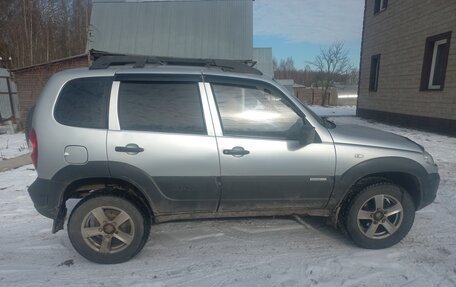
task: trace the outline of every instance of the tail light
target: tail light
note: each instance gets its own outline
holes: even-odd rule
[[[38,154],[38,143],[36,133],[34,129],[31,129],[30,133],[29,138],[32,148],[32,152],[31,156],[32,162],[36,169],[37,166]]]

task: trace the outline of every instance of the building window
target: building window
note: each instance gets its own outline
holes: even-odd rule
[[[379,74],[380,64],[380,54],[378,54],[373,56],[372,55],[371,62],[370,81],[369,88],[370,91],[377,91],[378,87]]]
[[[381,13],[379,12],[385,11],[388,5],[388,0],[375,0],[374,7],[374,14]]]
[[[421,90],[435,90],[440,91],[444,89],[445,78],[447,66],[449,51],[451,36],[451,32],[450,32],[430,37],[426,39],[425,51],[424,56],[422,75],[421,84]]]

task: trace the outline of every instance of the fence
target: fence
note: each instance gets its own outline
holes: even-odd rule
[[[1,122],[9,120],[15,121],[19,112],[18,105],[18,98],[17,94],[16,85],[11,80],[10,75],[8,71],[4,69],[0,69],[0,118]]]

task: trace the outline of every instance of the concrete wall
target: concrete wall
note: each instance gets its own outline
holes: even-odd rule
[[[274,76],[273,67],[273,61],[272,48],[254,48],[253,51],[253,61],[257,62],[255,66],[253,67],[259,70],[265,75],[272,77]]]
[[[375,114],[377,118],[387,117],[401,122],[401,114],[403,119],[409,119],[419,125],[423,122],[434,122],[436,126],[446,122],[449,127],[456,117],[456,1],[442,0],[433,0],[421,1],[411,0],[389,1],[387,9],[374,16],[374,0],[366,0],[365,18],[362,49],[360,87],[358,105],[358,114],[368,117]],[[427,37],[438,35],[449,31],[453,31],[451,43],[444,91],[420,91],[421,77],[425,47]],[[369,91],[369,84],[371,57],[376,54],[381,54],[378,88],[377,92]]]
[[[357,105],[358,85],[347,85],[337,84],[336,86],[338,97],[337,104],[340,106],[355,106]]]

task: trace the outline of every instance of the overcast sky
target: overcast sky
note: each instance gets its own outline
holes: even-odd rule
[[[361,39],[364,4],[364,0],[257,0],[253,1],[254,9],[254,47],[273,47],[273,56],[278,59],[285,58],[289,56],[293,57],[298,68],[302,68],[306,65],[306,61],[311,61],[319,52],[320,48],[328,45],[335,41],[343,41],[350,52],[350,57],[355,65],[359,65],[359,58]]]

